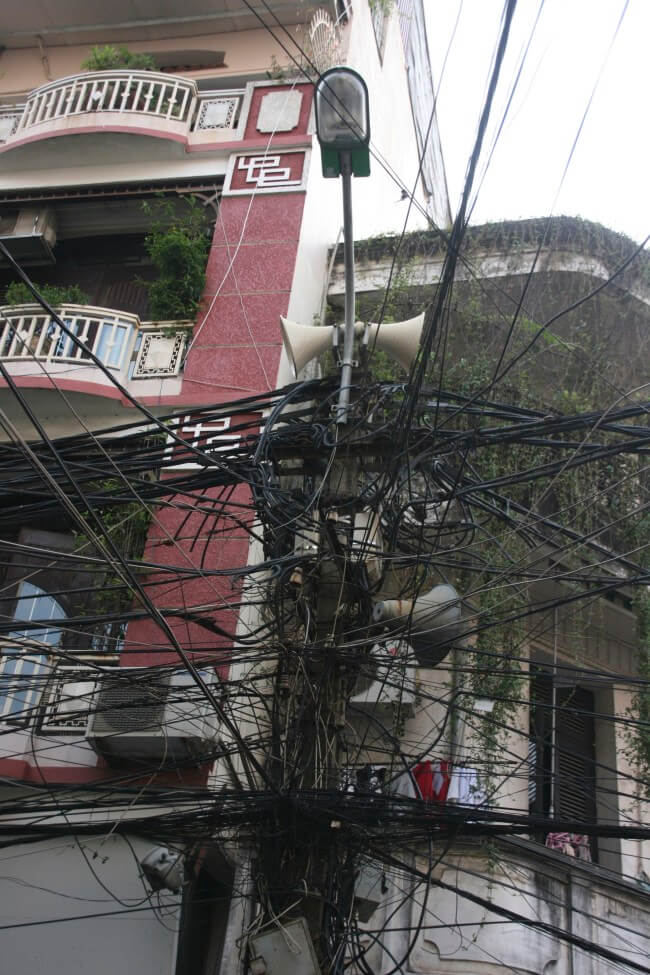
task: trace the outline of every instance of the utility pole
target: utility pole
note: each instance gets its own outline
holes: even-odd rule
[[[359,853],[365,849],[364,816],[376,826],[377,811],[391,799],[380,791],[383,771],[370,764],[394,734],[375,715],[365,712],[379,745],[360,744],[353,758],[348,752],[348,731],[360,714],[346,714],[357,679],[375,666],[372,651],[380,628],[408,627],[412,651],[423,666],[435,666],[456,634],[461,613],[459,597],[451,585],[440,585],[421,595],[412,584],[414,598],[378,599],[376,587],[381,584],[383,551],[378,506],[364,496],[363,483],[369,470],[375,478],[383,464],[367,428],[357,430],[357,407],[352,396],[355,336],[363,334],[408,369],[417,355],[425,316],[389,325],[358,325],[355,321],[354,257],[351,176],[369,176],[368,92],[362,78],[346,67],[326,71],[315,88],[316,121],[325,178],[342,178],[346,293],[340,379],[336,403],[314,403],[312,419],[328,431],[329,442],[301,459],[302,489],[296,485],[296,514],[280,515],[270,528],[276,550],[297,560],[288,580],[279,585],[273,597],[279,661],[273,684],[269,686],[271,738],[266,773],[277,791],[258,833],[259,934],[249,937],[252,975],[344,975],[346,950],[355,912],[369,919],[379,902],[377,873],[366,861],[362,869]],[[284,343],[296,372],[337,337],[338,327],[304,326],[282,320]],[[292,492],[282,488],[277,495],[286,504]],[[287,447],[295,461],[300,448]]]
[[[369,176],[369,148],[368,93],[364,80],[349,68],[335,68],[325,73],[317,83],[315,96],[317,132],[322,152],[323,173],[326,178],[342,178],[346,294],[339,392],[333,411],[336,428],[331,464],[320,476],[309,536],[302,544],[312,546],[313,556],[309,573],[296,572],[296,584],[301,587],[309,621],[305,623],[305,649],[299,661],[284,660],[285,673],[278,678],[274,691],[274,711],[278,725],[288,730],[283,740],[275,742],[271,759],[280,793],[287,796],[286,817],[296,816],[293,832],[277,821],[260,838],[260,868],[268,887],[272,878],[281,878],[278,892],[267,891],[273,914],[305,923],[314,951],[314,972],[343,973],[345,922],[352,908],[354,877],[352,858],[335,820],[325,828],[309,821],[309,804],[292,803],[295,793],[314,796],[340,793],[344,758],[342,743],[353,670],[342,648],[346,644],[351,608],[358,601],[352,557],[359,480],[353,438],[344,435],[355,407],[351,400],[355,334],[354,246],[352,212],[352,176]],[[274,829],[285,837],[281,844],[273,842]],[[259,971],[266,971],[262,943]],[[331,944],[339,946],[332,959]]]

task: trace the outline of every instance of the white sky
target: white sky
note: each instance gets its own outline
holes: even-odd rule
[[[631,0],[608,58],[607,54],[625,0],[545,0],[508,116],[473,210],[471,223],[563,213],[596,221],[640,241],[650,232],[648,173],[650,141],[648,133],[648,49],[650,45],[650,0]],[[435,85],[438,89],[438,117],[453,213],[457,208],[484,98],[504,5],[503,0],[424,0]],[[540,6],[540,0],[519,0],[482,158],[484,165]],[[563,185],[560,180],[581,120],[604,63],[603,71]],[[451,42],[454,24],[460,9],[460,17],[455,37]],[[441,79],[442,66],[449,47],[448,61]],[[479,164],[476,191],[483,169]]]

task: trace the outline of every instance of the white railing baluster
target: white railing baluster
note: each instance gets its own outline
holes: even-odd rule
[[[116,79],[112,79],[109,81],[107,81],[107,85],[110,85],[112,89],[112,94],[107,107],[107,111],[111,111],[115,110],[115,103],[118,96],[119,90],[119,84]]]
[[[154,110],[155,114],[160,115],[164,98],[165,92],[165,85],[158,85],[159,91],[157,102]]]
[[[33,343],[34,335],[37,325],[37,318],[33,317],[29,323],[27,330],[23,333],[22,340],[22,355],[28,358],[33,351]]]
[[[126,107],[131,84],[131,78],[129,77],[121,83],[121,87],[123,88],[120,109],[120,111],[124,111]]]
[[[140,103],[141,93],[143,85],[143,81],[141,78],[137,83],[132,105],[134,109],[137,109]]]
[[[19,350],[22,348],[22,330],[24,326],[24,319],[22,316],[17,319],[14,325],[14,334],[10,346],[8,354],[9,357],[14,357],[21,354]]]
[[[35,118],[34,120],[34,124],[39,124],[42,120],[45,113],[45,110],[47,98],[47,93],[40,98]]]
[[[43,354],[43,346],[47,340],[50,320],[47,316],[41,315],[37,320],[37,325],[40,326],[40,330],[34,352],[34,358],[40,358]]]
[[[74,93],[75,99],[71,106],[71,114],[81,114],[84,110],[85,97],[87,86],[86,82],[81,82],[80,84],[75,86]]]
[[[63,107],[65,104],[65,98],[66,96],[65,89],[61,88],[57,93],[56,101],[55,106],[53,112],[53,117],[60,118],[64,113]]]
[[[50,362],[56,355],[57,348],[61,337],[61,330],[57,323],[51,321],[45,325],[47,333],[46,344],[44,351],[44,357],[46,361]]]
[[[146,88],[146,94],[144,100],[143,108],[143,112],[148,113],[152,110],[150,107],[154,92],[154,87],[152,82],[148,82]]]
[[[71,333],[83,342],[84,320],[72,315],[64,309],[62,311],[62,317]],[[82,355],[82,350],[72,337],[66,335],[65,340],[65,344],[62,350],[62,357],[73,359],[81,359]]]

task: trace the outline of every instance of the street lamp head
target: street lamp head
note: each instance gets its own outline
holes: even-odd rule
[[[321,148],[324,177],[335,177],[340,175],[340,153],[350,153],[353,173],[357,176],[369,176],[369,158],[368,145],[370,137],[368,90],[364,80],[357,72],[345,67],[336,67],[327,71],[320,77],[315,90],[315,107],[317,135]]]
[[[336,67],[322,74],[316,86],[315,101],[317,136],[322,147],[329,149],[351,150],[368,145],[370,134],[368,108],[368,91],[364,79],[356,72],[346,67]]]

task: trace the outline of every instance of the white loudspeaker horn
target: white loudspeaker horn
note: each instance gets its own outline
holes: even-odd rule
[[[397,323],[388,323],[379,325],[374,323],[368,324],[368,348],[371,350],[376,347],[384,350],[408,372],[410,369],[419,349],[425,316],[423,312],[417,317]]]
[[[334,326],[307,326],[292,322],[281,316],[281,323],[283,343],[295,377],[299,372],[310,360],[326,351],[332,345]]]
[[[446,656],[452,643],[461,636],[462,622],[461,598],[451,584],[439,584],[413,601],[408,599],[389,599],[375,603],[373,610],[373,621],[386,624],[391,629],[398,628],[406,622],[408,626],[406,638],[413,648],[419,664],[424,667],[434,667]]]

